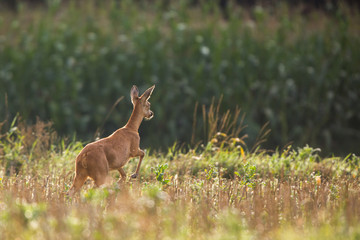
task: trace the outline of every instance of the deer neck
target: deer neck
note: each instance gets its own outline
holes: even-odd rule
[[[138,130],[143,119],[143,116],[141,112],[141,109],[135,106],[129,119],[126,125],[125,124],[125,128],[127,128],[138,132]]]

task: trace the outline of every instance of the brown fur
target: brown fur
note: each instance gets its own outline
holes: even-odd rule
[[[85,146],[83,150],[79,154],[76,159],[75,168],[75,177],[72,185],[68,193],[71,196],[81,188],[87,178],[89,177],[93,179],[96,187],[98,187],[106,182],[107,177],[110,170],[118,170],[121,176],[120,180],[124,181],[126,178],[126,174],[122,167],[128,162],[130,158],[139,157],[139,162],[135,173],[130,176],[135,179],[138,175],[145,152],[139,148],[140,140],[138,130],[143,118],[151,119],[153,117],[153,113],[150,109],[150,104],[148,101],[155,86],[155,85],[145,91],[141,97],[138,97],[139,92],[136,86],[133,86],[131,90],[131,98],[133,105],[133,111],[129,120],[125,126],[115,131],[114,133],[107,137],[91,143]]]

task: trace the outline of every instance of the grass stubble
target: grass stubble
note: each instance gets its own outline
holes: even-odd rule
[[[350,154],[345,158],[321,158],[318,154],[319,150],[306,146],[302,148],[294,149],[290,146],[283,150],[278,150],[272,153],[261,151],[259,147],[249,152],[243,142],[243,137],[238,138],[230,137],[225,133],[218,133],[205,145],[199,145],[189,150],[173,147],[166,152],[148,154],[139,180],[130,180],[120,186],[116,182],[118,173],[112,173],[113,183],[95,190],[90,179],[79,194],[73,198],[68,198],[65,194],[71,183],[74,173],[74,158],[84,145],[74,140],[54,142],[56,137],[49,124],[43,123],[39,120],[34,126],[12,123],[7,132],[1,136],[0,197],[0,239],[116,239],[120,238],[141,239],[335,239],[358,239],[360,235],[359,178],[358,173],[359,157]],[[223,117],[212,118],[212,125],[223,126]],[[125,171],[129,172],[136,167],[136,161],[131,160]],[[217,108],[212,107],[207,117],[213,116]],[[227,121],[231,123],[236,122],[228,112]],[[233,117],[241,119],[238,113]],[[241,131],[228,131],[240,134]]]

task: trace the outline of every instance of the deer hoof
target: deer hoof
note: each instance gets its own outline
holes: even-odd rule
[[[131,178],[137,178],[137,174],[135,173],[131,175]]]

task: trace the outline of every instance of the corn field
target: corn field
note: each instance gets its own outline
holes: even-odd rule
[[[256,134],[267,121],[273,133],[268,136],[268,147],[273,148],[291,143],[296,146],[310,145],[322,148],[325,154],[337,153],[344,156],[349,152],[359,153],[358,143],[360,139],[359,93],[360,85],[359,14],[356,10],[340,4],[335,13],[329,14],[316,10],[305,15],[300,8],[291,8],[285,3],[266,8],[259,6],[250,9],[228,4],[228,17],[224,18],[222,11],[213,1],[193,6],[189,0],[168,4],[158,1],[135,3],[131,1],[87,1],[83,3],[72,1],[49,1],[46,8],[19,3],[15,13],[4,8],[0,9],[0,120],[11,120],[18,114],[32,125],[38,116],[44,121],[52,121],[57,132],[63,136],[77,135],[85,141],[93,140],[95,131],[100,136],[105,136],[126,123],[131,111],[129,91],[134,83],[142,90],[156,84],[156,92],[152,98],[156,121],[142,126],[141,132],[148,137],[144,141],[145,146],[165,150],[175,142],[190,143],[194,115],[201,119],[202,106],[210,107],[213,98],[222,99],[222,108],[234,111],[238,106],[246,115],[245,122],[250,142],[254,142]],[[198,122],[195,142],[204,140],[201,122]],[[157,128],[157,134],[153,137],[151,128]],[[114,110],[109,112],[115,102]]]

